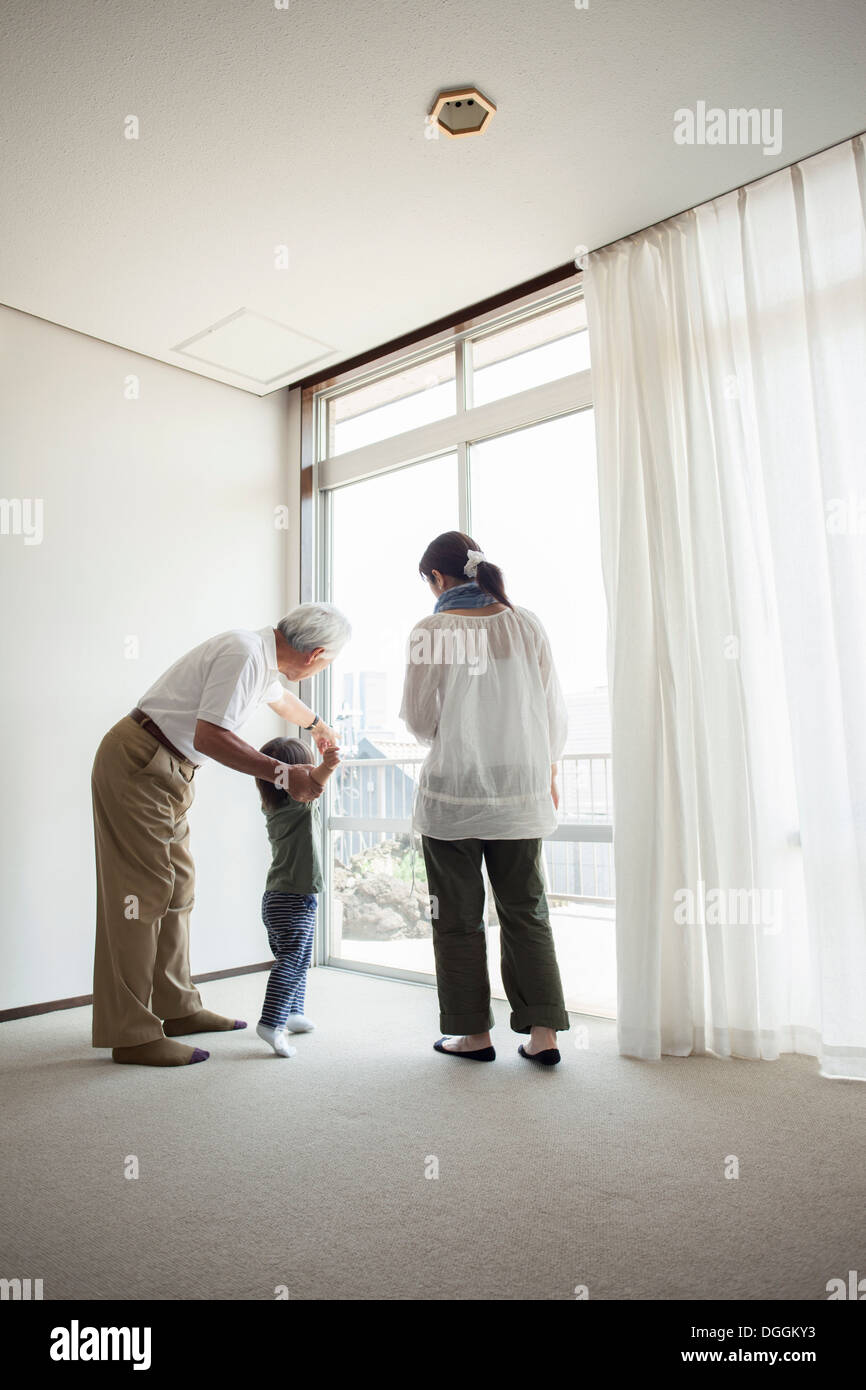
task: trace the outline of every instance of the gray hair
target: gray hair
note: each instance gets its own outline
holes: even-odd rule
[[[307,653],[318,647],[323,647],[326,658],[333,659],[348,641],[351,635],[351,626],[340,610],[328,603],[305,603],[295,607],[277,624],[277,628],[287,643],[298,652]]]

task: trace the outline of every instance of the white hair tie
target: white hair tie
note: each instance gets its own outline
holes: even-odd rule
[[[476,574],[478,566],[481,562],[486,562],[486,557],[483,552],[469,549],[467,556],[467,561],[464,567],[464,574],[470,578],[474,578]]]

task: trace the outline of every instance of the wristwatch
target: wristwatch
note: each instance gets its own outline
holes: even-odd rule
[[[320,716],[316,714],[311,724],[304,727],[306,731],[310,731],[316,727],[316,725],[320,723]]]

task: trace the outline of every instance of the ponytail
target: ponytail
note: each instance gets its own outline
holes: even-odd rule
[[[488,561],[479,561],[474,578],[480,588],[500,603],[509,608],[513,606],[505,590],[503,573],[500,568]]]

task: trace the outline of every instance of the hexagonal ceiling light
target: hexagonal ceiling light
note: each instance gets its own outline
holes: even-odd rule
[[[428,119],[447,135],[454,138],[482,133],[488,128],[497,107],[476,88],[456,88],[439,91]]]

